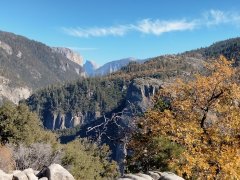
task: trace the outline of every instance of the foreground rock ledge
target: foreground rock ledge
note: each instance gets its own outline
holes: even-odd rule
[[[146,174],[139,173],[137,174],[127,174],[117,180],[184,180],[183,178],[178,176],[173,173],[169,172],[161,172],[155,171],[151,171]]]
[[[58,164],[53,164],[48,167],[44,167],[40,172],[37,172],[30,168],[23,171],[14,171],[10,174],[8,174],[0,170],[0,180],[39,180],[37,179],[44,180],[74,180],[74,177],[65,169],[60,165]]]

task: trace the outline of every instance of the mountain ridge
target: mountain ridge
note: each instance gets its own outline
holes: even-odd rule
[[[16,99],[20,100],[23,95],[21,93],[21,88],[28,88],[29,94],[39,88],[45,87],[52,84],[57,83],[61,83],[74,80],[80,78],[83,71],[81,66],[73,62],[61,54],[56,52],[52,52],[52,48],[40,42],[34,41],[22,36],[13,34],[8,32],[0,31],[0,75],[4,78],[7,83],[2,83],[2,89],[0,96],[0,102],[4,99],[9,99],[6,93],[9,90],[3,90],[9,88],[20,88],[19,94],[13,95]]]

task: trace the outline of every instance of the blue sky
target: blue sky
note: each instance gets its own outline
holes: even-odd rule
[[[85,59],[93,60],[100,65],[109,61],[129,57],[133,57],[142,59],[156,56],[164,54],[176,53],[207,46],[217,41],[239,36],[240,34],[240,2],[237,0],[203,0],[199,1],[189,0],[118,0],[50,0],[2,0],[0,7],[0,30],[16,33],[41,42],[51,46],[62,46],[71,48],[81,54]]]

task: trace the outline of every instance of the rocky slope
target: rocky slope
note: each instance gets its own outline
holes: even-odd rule
[[[39,88],[45,87],[52,84],[57,83],[62,83],[66,81],[77,79],[81,76],[83,71],[80,65],[67,58],[62,53],[54,52],[51,47],[49,47],[44,44],[11,33],[0,31],[0,74],[1,78],[0,93],[0,104],[3,99],[7,99],[11,100],[16,103],[21,99],[29,96],[31,92]],[[10,92],[11,96],[8,96]]]

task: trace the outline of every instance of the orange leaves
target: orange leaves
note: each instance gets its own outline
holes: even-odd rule
[[[226,60],[223,56],[218,59],[206,65],[206,72],[195,75],[193,80],[187,82],[183,80],[179,79],[175,83],[164,88],[155,99],[154,103],[162,106],[158,109],[150,110],[145,116],[145,120],[142,126],[146,129],[150,129],[151,133],[147,135],[149,139],[160,136],[164,136],[173,141],[183,146],[185,150],[180,159],[173,159],[170,164],[180,175],[184,175],[188,178],[213,179],[215,178],[220,179],[240,179],[240,101],[240,87],[239,82],[235,80],[235,69],[231,66],[231,62]],[[164,103],[168,105],[165,107]]]

